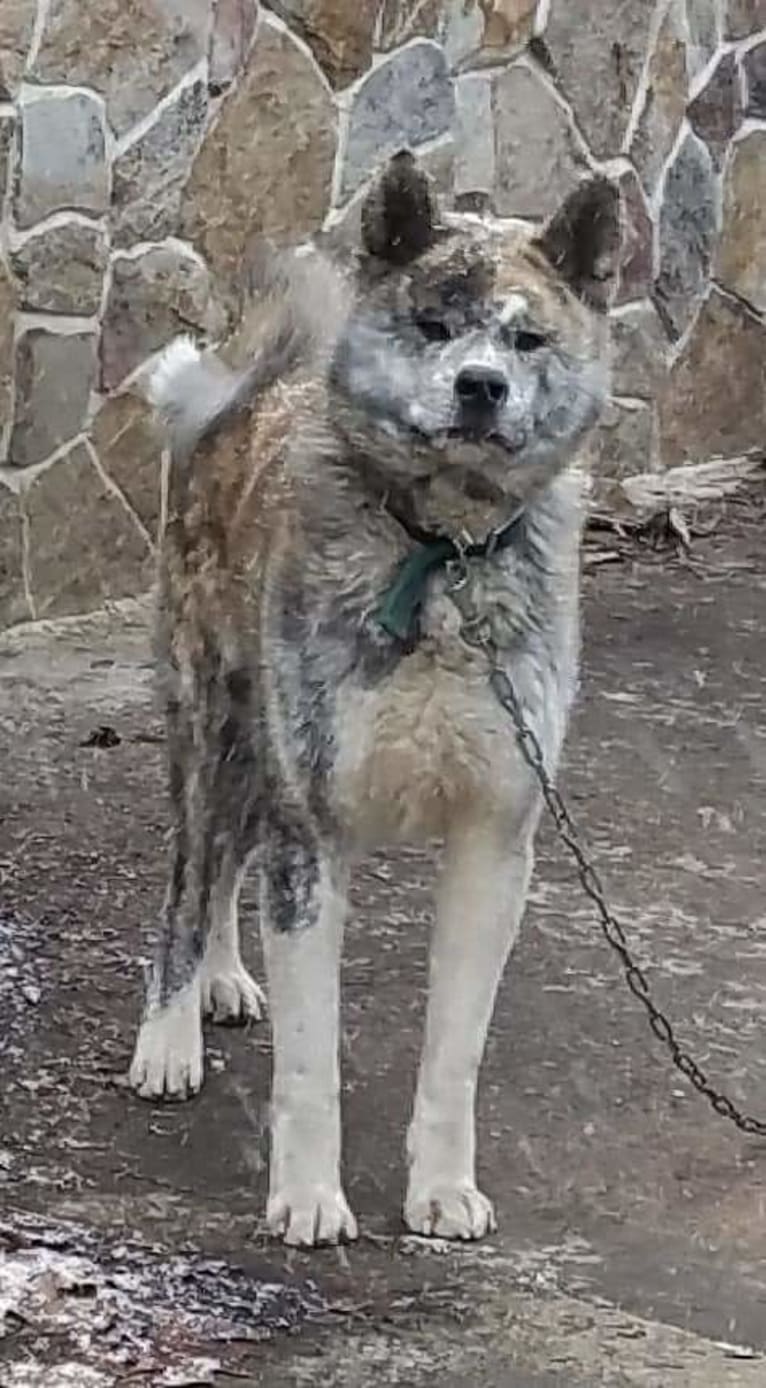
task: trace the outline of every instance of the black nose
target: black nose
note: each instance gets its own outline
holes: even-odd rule
[[[460,370],[455,381],[455,395],[463,407],[485,410],[500,408],[506,401],[509,391],[508,382],[503,372],[495,368],[481,365],[467,365]]]

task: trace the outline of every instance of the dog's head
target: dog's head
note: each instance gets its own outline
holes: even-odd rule
[[[336,350],[331,380],[336,424],[349,448],[378,472],[382,485],[406,493],[420,523],[441,528],[438,499],[448,486],[501,512],[508,501],[522,501],[572,459],[606,399],[609,384],[606,317],[616,270],[620,237],[618,194],[604,178],[580,186],[542,232],[456,214],[440,220],[427,179],[407,152],[392,158],[363,204],[359,295]]]

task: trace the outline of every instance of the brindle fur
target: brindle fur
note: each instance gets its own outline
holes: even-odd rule
[[[171,346],[152,387],[174,444],[168,522],[163,554],[158,648],[168,729],[173,844],[160,941],[131,1072],[132,1085],[145,1097],[183,1097],[202,1083],[201,1013],[228,1021],[259,1014],[262,997],[240,960],[235,902],[245,868],[255,863],[274,1032],[273,1128],[268,1224],[290,1243],[332,1242],[357,1231],[340,1186],[337,977],[347,878],[355,856],[380,841],[446,839],[446,869],[437,904],[425,1045],[408,1145],[411,1172],[404,1218],[418,1232],[472,1239],[494,1226],[491,1205],[475,1186],[473,1113],[476,1079],[497,983],[520,922],[531,868],[540,797],[487,682],[487,661],[460,638],[465,601],[483,613],[553,771],[557,763],[577,675],[577,585],[583,450],[608,388],[606,320],[617,245],[617,199],[603,180],[580,190],[542,235],[456,216],[440,223],[427,184],[408,155],[398,155],[381,175],[363,211],[364,244],[353,284],[314,258],[301,262],[298,291],[279,278],[245,371],[232,373],[186,346]],[[375,620],[376,607],[421,530],[479,541],[521,513],[511,546],[470,562],[466,589],[455,595],[444,572],[430,577],[415,643],[387,635]],[[480,363],[507,384],[490,431],[455,394],[457,374]]]

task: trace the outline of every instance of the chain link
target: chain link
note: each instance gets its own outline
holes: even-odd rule
[[[485,654],[490,664],[489,683],[498,702],[511,718],[521,752],[540,785],[545,804],[553,820],[561,840],[575,863],[582,889],[596,908],[601,930],[609,946],[619,957],[628,987],[647,1013],[652,1032],[668,1051],[674,1065],[708,1101],[715,1111],[746,1134],[766,1137],[766,1122],[742,1113],[730,1098],[716,1089],[697,1062],[681,1046],[670,1022],[653,1001],[646,976],[632,956],[624,928],[609,907],[599,874],[588,858],[575,823],[560,793],[549,776],[538,737],[525,718],[523,709],[511,679],[500,663],[489,623],[474,612],[466,616],[465,571],[460,586],[460,609],[463,615],[462,635],[466,643]]]

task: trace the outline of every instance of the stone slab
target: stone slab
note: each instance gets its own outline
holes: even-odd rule
[[[766,432],[766,324],[731,299],[714,289],[697,319],[689,339],[671,369],[660,403],[662,457],[667,466],[686,461],[701,461],[716,456],[731,457],[762,448]]]
[[[208,60],[208,81],[211,92],[216,95],[228,88],[246,64],[255,34],[259,9],[258,0],[215,0]]]
[[[642,298],[650,292],[654,276],[654,227],[644,191],[635,170],[627,167],[617,179],[621,197],[623,232],[620,254],[619,275],[616,298],[618,304]]]
[[[93,333],[61,333],[35,328],[25,332],[18,341],[16,351],[14,421],[8,460],[17,467],[42,461],[82,429],[93,390],[97,383],[97,336]]]
[[[0,7],[0,101],[9,101],[15,99],[22,76],[33,32],[38,7],[37,0],[2,0]]]
[[[725,12],[724,31],[726,37],[732,39],[741,39],[766,28],[766,0],[725,0],[724,8]]]
[[[0,629],[30,618],[31,612],[26,595],[23,574],[23,553],[22,518],[19,500],[15,493],[0,484]]]
[[[564,95],[571,101],[577,121],[596,157],[611,157],[619,152],[644,66],[650,29],[655,11],[654,0],[632,0],[628,5],[618,5],[612,0],[590,0],[585,21],[582,9],[568,0],[552,0],[544,39],[553,72],[558,76]]]
[[[207,82],[200,78],[179,88],[173,100],[164,106],[157,118],[143,135],[119,154],[113,165],[112,229],[115,245],[125,245],[137,241],[160,240],[177,232],[183,190],[204,131],[208,112]]]
[[[717,180],[709,149],[692,133],[688,133],[665,177],[663,201],[660,216],[660,266],[655,288],[655,298],[670,332],[679,337],[692,320],[707,287],[719,224]]]
[[[237,84],[225,100],[194,161],[182,201],[182,229],[207,259],[220,289],[227,291],[240,273],[245,245],[258,234],[280,242],[295,243],[320,228],[329,207],[337,137],[337,115],[332,97],[312,61],[295,41],[264,13],[249,60]]]
[[[105,487],[83,444],[40,474],[25,493],[23,502],[28,524],[30,583],[37,618],[65,615],[101,607],[117,599],[146,591],[152,580],[153,562],[145,542],[119,499]]]
[[[687,91],[686,15],[683,0],[671,0],[659,30],[649,62],[644,102],[629,152],[649,195],[653,193],[666,160],[672,149],[686,110]]]
[[[730,141],[740,126],[744,111],[741,68],[735,54],[730,52],[722,55],[705,85],[689,105],[688,114],[692,128],[699,137],[705,141],[720,161]]]
[[[443,50],[434,43],[422,38],[397,51],[374,68],[360,85],[354,96],[348,119],[348,130],[341,175],[341,198],[346,199],[388,157],[403,147],[413,148],[445,135],[452,130],[455,111],[453,90]]]
[[[715,270],[716,277],[724,287],[749,302],[759,312],[766,313],[766,130],[757,127],[733,145],[726,171],[724,186],[723,230],[719,244]]]
[[[5,460],[3,454],[6,442],[7,427],[12,416],[13,400],[14,330],[14,314],[16,306],[16,286],[6,261],[0,256],[0,464]]]
[[[310,47],[322,69],[333,86],[342,88],[361,76],[371,63],[377,20],[376,5],[358,0],[276,0],[270,5]]]
[[[755,46],[746,53],[743,59],[743,63],[747,86],[747,115],[759,120],[766,120],[766,42]]]
[[[611,328],[613,351],[613,390],[616,395],[652,399],[664,377],[669,349],[668,338],[656,309],[650,301],[626,305],[611,316]]]
[[[104,228],[73,220],[68,223],[47,227],[25,239],[11,254],[11,262],[18,287],[19,304],[23,309],[62,314],[89,316],[98,313],[101,305],[105,273],[108,262],[108,243]]]
[[[62,88],[53,93],[30,96],[21,103],[19,127],[19,154],[15,184],[14,213],[19,227],[27,228],[53,212],[72,209],[99,215],[108,210],[110,193],[102,102],[89,94]]]
[[[119,488],[150,535],[157,538],[160,524],[162,438],[151,411],[146,403],[135,395],[127,393],[108,398],[92,422],[90,436],[102,467]]]
[[[67,82],[92,88],[105,98],[110,125],[117,136],[123,136],[136,122],[150,113],[192,67],[206,56],[210,28],[211,0],[99,0],[88,7],[86,28],[83,17],[83,0],[50,0],[40,48],[34,68],[34,78],[46,82]]]
[[[539,218],[553,213],[588,170],[566,112],[537,73],[525,64],[516,63],[495,78],[493,101],[495,128],[495,175],[494,207],[497,214]]]

